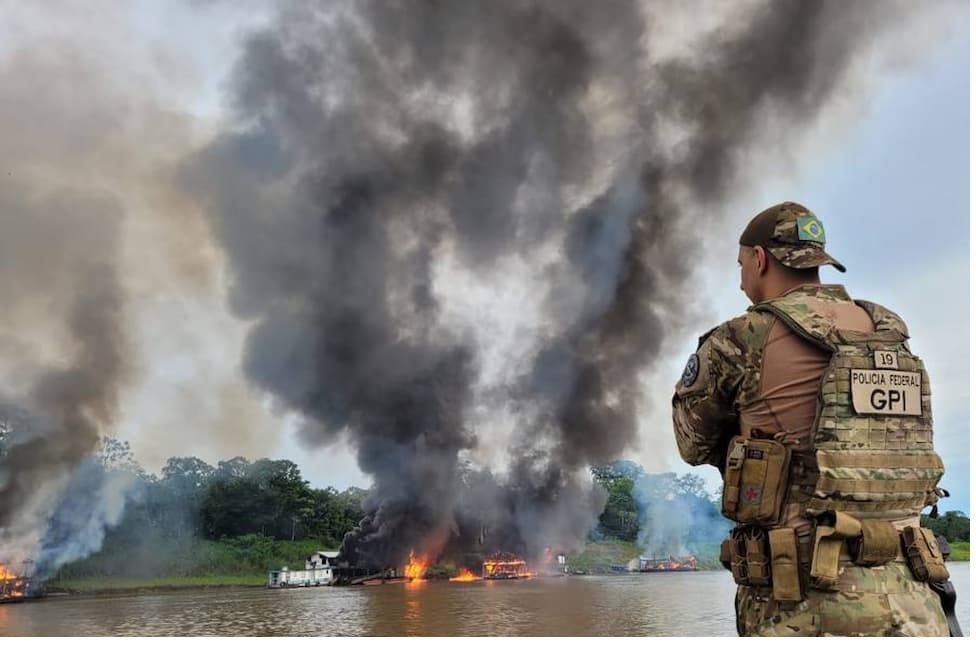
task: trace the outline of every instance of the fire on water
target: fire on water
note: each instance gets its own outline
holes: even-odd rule
[[[404,576],[410,580],[423,579],[425,576],[429,562],[426,556],[415,557],[413,550],[411,550],[409,556],[409,562],[404,568]]]
[[[462,567],[459,572],[457,576],[450,578],[450,581],[465,582],[480,580],[481,578],[475,575],[466,568]]]
[[[482,575],[478,576],[465,567],[461,567],[456,576],[449,578],[450,581],[461,582],[469,582],[481,580],[524,578],[533,577],[533,572],[529,570],[525,561],[513,555],[505,554],[499,554],[484,561],[482,567]],[[409,582],[429,580],[428,570],[432,563],[430,558],[426,555],[417,556],[412,549],[409,554],[408,563],[404,566],[402,575]]]

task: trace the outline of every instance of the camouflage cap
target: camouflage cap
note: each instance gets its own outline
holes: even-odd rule
[[[812,212],[800,204],[789,202],[785,202],[766,209],[753,218],[744,230],[739,242],[743,246],[762,246],[781,263],[791,268],[804,269],[830,264],[842,272],[846,272],[846,267],[834,258],[826,253],[824,249],[826,241],[823,224]]]

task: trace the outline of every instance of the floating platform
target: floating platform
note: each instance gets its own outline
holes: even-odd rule
[[[695,556],[691,555],[689,556],[669,556],[665,558],[640,558],[637,571],[642,573],[659,572],[697,571],[697,560]]]

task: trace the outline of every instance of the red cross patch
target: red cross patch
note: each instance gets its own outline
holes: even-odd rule
[[[744,498],[746,503],[750,504],[754,504],[758,503],[761,497],[761,489],[755,486],[748,486],[744,492]]]

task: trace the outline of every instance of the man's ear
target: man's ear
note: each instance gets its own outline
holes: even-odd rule
[[[763,275],[768,270],[769,266],[768,252],[761,246],[753,246],[757,269],[759,275]]]

